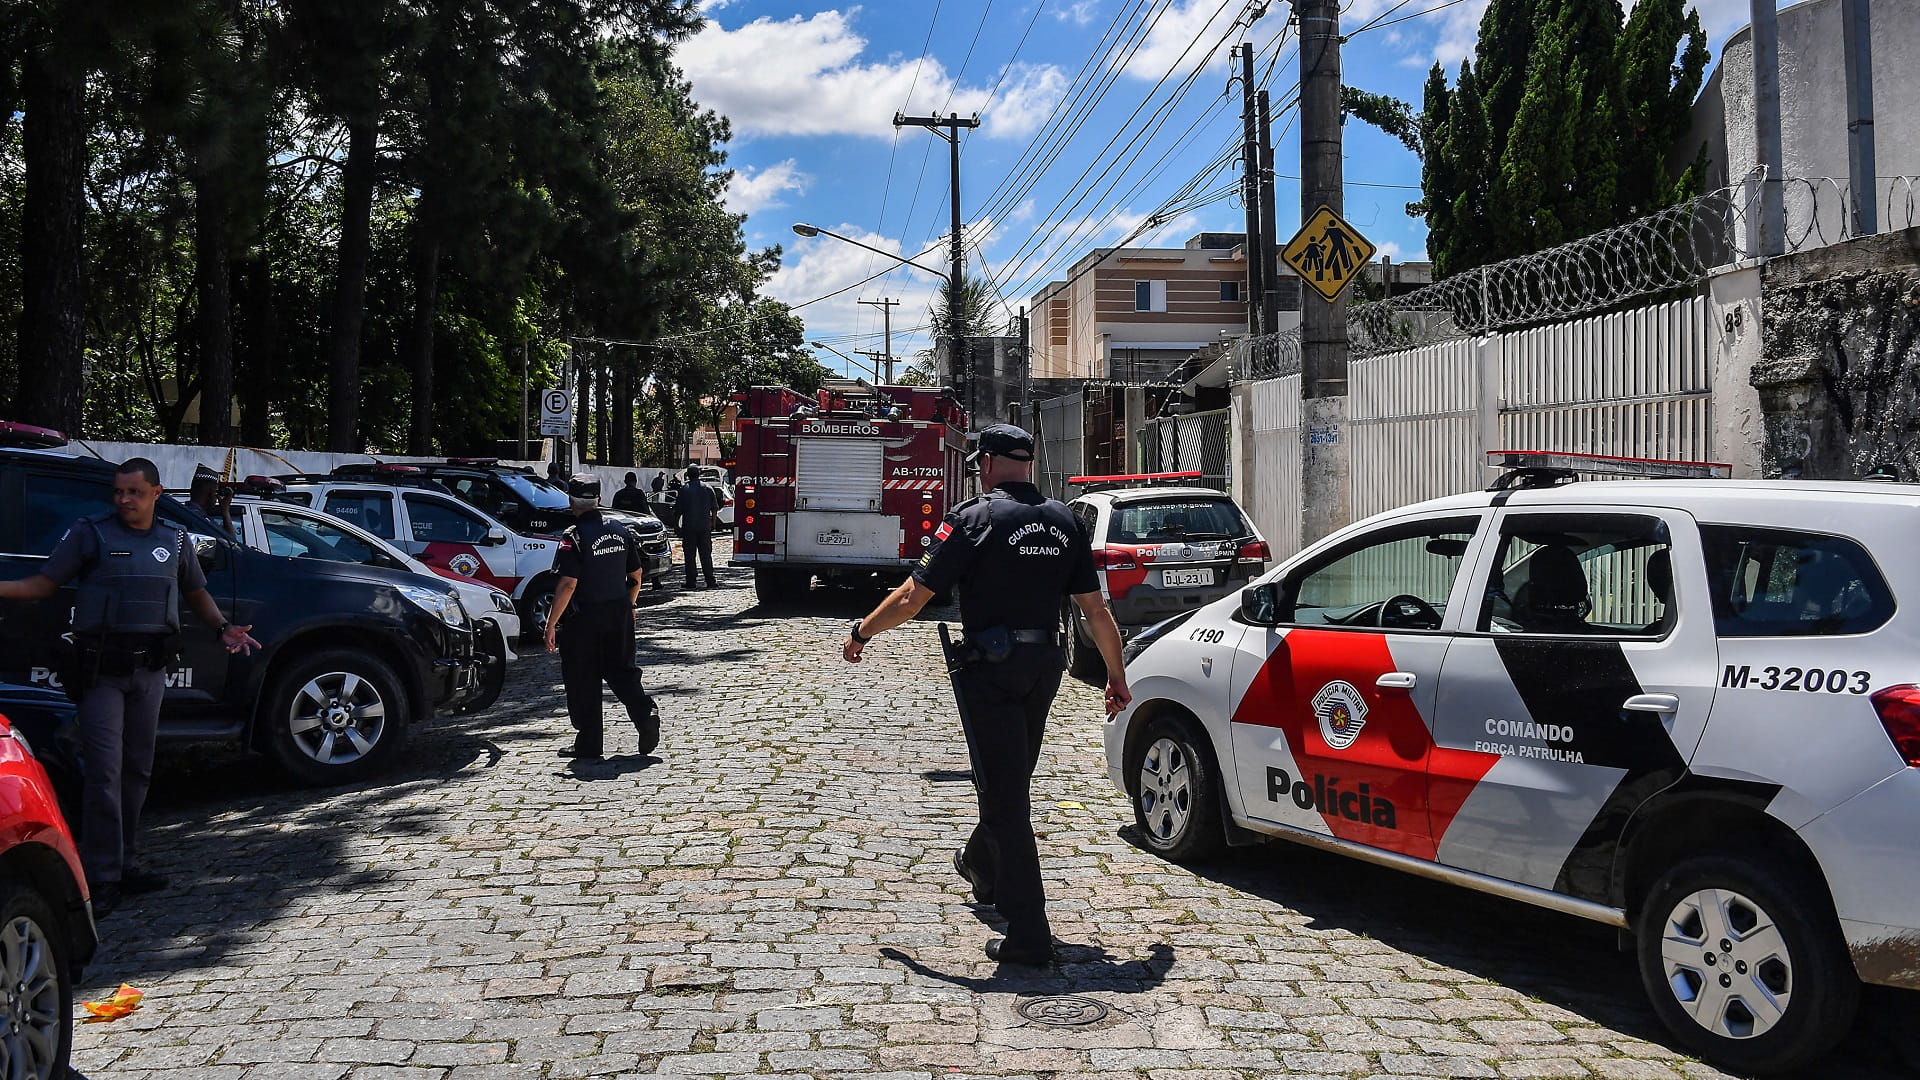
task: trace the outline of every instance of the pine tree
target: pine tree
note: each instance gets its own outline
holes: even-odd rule
[[[1430,248],[1438,277],[1453,274],[1486,262],[1485,253],[1492,249],[1494,218],[1489,214],[1488,200],[1496,174],[1497,161],[1493,158],[1485,104],[1480,92],[1480,83],[1472,63],[1463,60],[1461,73],[1449,110],[1445,143],[1456,187],[1428,192],[1429,201],[1446,200],[1454,227],[1444,248]]]
[[[1667,150],[1688,130],[1691,106],[1702,84],[1708,53],[1697,10],[1690,11],[1685,0],[1638,0],[1617,43],[1623,107],[1618,122],[1621,170],[1614,215],[1619,220],[1635,218],[1699,193],[1699,170],[1686,171],[1678,178],[1672,177],[1667,165]]]

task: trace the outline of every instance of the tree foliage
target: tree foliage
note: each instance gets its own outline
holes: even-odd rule
[[[1394,136],[1422,159],[1423,199],[1407,206],[1409,214],[1425,218],[1436,274],[1441,276],[1564,243],[1697,195],[1705,162],[1701,158],[1675,178],[1667,167],[1667,153],[1684,134],[1708,57],[1699,17],[1683,0],[1640,0],[1627,18],[1618,0],[1492,0],[1483,17],[1474,56],[1464,61],[1452,88],[1439,64],[1429,74],[1420,113],[1394,99],[1346,88],[1348,112]]]
[[[582,388],[580,441],[594,458],[624,462],[701,422],[746,378],[804,384],[819,378],[797,316],[759,295],[780,251],[749,252],[722,198],[727,183],[725,119],[696,107],[672,50],[701,24],[695,0],[188,0],[161,6],[122,0],[0,0],[0,249],[20,257],[0,259],[0,395],[8,415],[98,437],[422,453],[493,452],[519,434],[522,372],[535,389],[573,376]]]

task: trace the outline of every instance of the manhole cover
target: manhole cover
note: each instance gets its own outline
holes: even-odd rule
[[[1044,1025],[1062,1027],[1086,1026],[1097,1023],[1109,1015],[1109,1008],[1095,999],[1070,995],[1055,995],[1024,1000],[1016,1009],[1026,1019]]]

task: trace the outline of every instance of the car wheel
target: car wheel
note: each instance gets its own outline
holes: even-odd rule
[[[0,975],[5,981],[4,1014],[0,1014],[0,1076],[54,1080],[67,1076],[72,1037],[73,992],[66,931],[47,900],[23,882],[0,883]]]
[[[409,707],[401,681],[384,662],[356,650],[329,650],[293,661],[275,680],[264,717],[266,747],[279,764],[300,783],[316,785],[350,782],[377,772],[390,761],[406,737]]]
[[[812,574],[807,571],[778,568],[756,568],[754,572],[754,588],[757,602],[765,606],[781,606],[802,603],[811,588]]]
[[[1064,609],[1069,673],[1076,678],[1097,685],[1103,683],[1107,675],[1104,659],[1091,641],[1086,638],[1081,619],[1075,607],[1069,603]]]
[[[1738,1072],[1778,1073],[1797,1069],[1830,1050],[1847,1032],[1859,999],[1859,986],[1829,903],[1804,875],[1764,862],[1714,855],[1684,861],[1655,883],[1638,914],[1636,947],[1642,979],[1656,1013],[1678,1040],[1704,1057]]]
[[[542,641],[554,606],[554,595],[555,579],[550,575],[542,575],[530,583],[520,602],[523,640]]]
[[[1218,854],[1224,847],[1225,837],[1221,821],[1217,773],[1209,746],[1195,732],[1195,725],[1181,718],[1164,716],[1151,721],[1139,742],[1129,773],[1136,826],[1147,849],[1174,862],[1201,861]]]

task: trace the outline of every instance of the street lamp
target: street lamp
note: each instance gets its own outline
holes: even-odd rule
[[[818,340],[808,342],[813,347],[827,350],[839,356],[851,364],[861,363],[847,354]],[[866,370],[872,371],[876,381],[880,379],[877,368],[866,366]]]
[[[947,273],[937,270],[901,256],[823,228],[802,222],[793,224],[792,229],[795,234],[805,238],[809,238],[824,235],[883,256],[905,265],[919,269],[938,278],[944,283],[950,283],[951,279]]]

